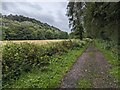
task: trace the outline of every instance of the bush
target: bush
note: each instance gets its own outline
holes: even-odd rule
[[[117,42],[111,41],[101,40],[96,41],[101,44],[101,48],[106,49],[104,50],[109,50],[115,54],[118,54],[118,46]]]
[[[8,42],[7,44],[3,45],[2,57],[3,61],[2,60],[3,71],[2,69],[3,75],[3,84],[11,80],[15,80],[18,79],[22,72],[28,72],[32,69],[31,68],[37,67],[35,66],[42,68],[44,66],[49,65],[50,56],[52,56],[56,54],[61,55],[62,53],[66,53],[68,50],[78,48],[83,46],[86,45],[81,43],[83,42],[77,41],[61,41],[63,42],[58,42],[45,45],[39,45],[27,43],[21,43],[17,44],[17,43]]]

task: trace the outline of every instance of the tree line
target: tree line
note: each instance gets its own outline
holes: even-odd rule
[[[2,21],[0,28],[1,28],[2,32],[2,39],[5,40],[38,40],[53,39],[67,39],[68,37],[68,33],[60,30],[60,29],[57,28],[53,26],[48,25],[47,23],[43,23],[35,19],[27,17],[20,15],[15,15],[9,14],[11,15],[3,15],[1,14],[2,17],[0,18]]]
[[[118,27],[120,26],[119,21],[120,23],[120,2],[76,2],[72,0],[72,2],[70,1],[68,2],[67,9],[67,15],[69,19],[69,25],[71,29],[72,33],[70,33],[70,36],[74,38],[78,38],[82,39],[83,37],[96,38],[104,40],[111,41],[119,42],[120,39],[118,35]]]

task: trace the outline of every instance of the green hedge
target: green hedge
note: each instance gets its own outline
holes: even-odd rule
[[[28,72],[33,68],[37,66],[37,67],[42,68],[44,66],[50,65],[49,64],[50,57],[56,54],[62,55],[60,54],[65,53],[68,51],[68,50],[76,48],[79,48],[85,45],[86,42],[87,44],[87,41],[82,42],[78,41],[61,41],[63,42],[51,43],[52,44],[39,45],[27,43],[21,43],[19,44],[10,42],[6,44],[3,46],[2,55],[2,65],[3,71],[2,69],[3,79],[2,77],[3,81],[3,84],[7,82],[7,81],[14,80],[18,79],[22,72]]]

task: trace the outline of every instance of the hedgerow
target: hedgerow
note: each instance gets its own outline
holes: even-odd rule
[[[50,57],[56,54],[61,55],[63,53],[69,52],[67,51],[71,49],[79,48],[85,45],[86,42],[87,44],[87,41],[82,42],[78,41],[73,41],[69,40],[71,41],[65,41],[53,43],[48,44],[44,45],[39,45],[28,43],[19,43],[19,44],[17,43],[9,42],[4,45],[3,44],[2,57],[2,72],[3,78],[2,76],[3,84],[3,85],[9,81],[17,80],[22,73],[23,72],[29,72],[32,68],[36,67],[43,68],[41,67],[46,66],[50,64]]]

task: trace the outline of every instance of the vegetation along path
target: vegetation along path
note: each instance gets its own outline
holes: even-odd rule
[[[95,44],[91,44],[85,51],[78,59],[76,62],[64,77],[61,82],[61,84],[60,88],[74,88],[78,87],[80,88],[84,88],[84,86],[81,86],[79,85],[86,84],[86,82],[88,82],[87,85],[88,84],[90,88],[117,88],[117,84],[115,79],[110,75],[109,76],[108,72],[112,67],[107,61],[104,57],[102,53],[93,45]],[[80,82],[81,84],[78,83]],[[85,87],[87,87],[86,85]]]

